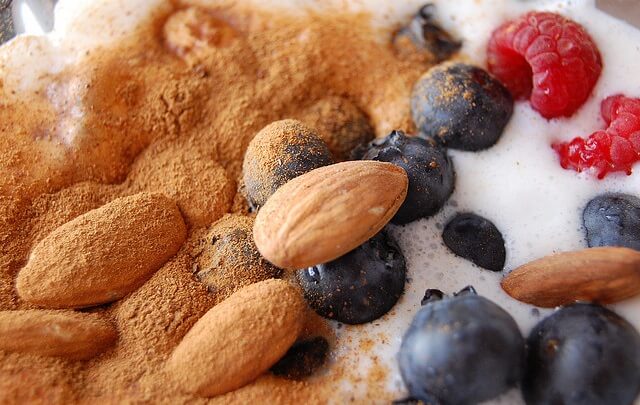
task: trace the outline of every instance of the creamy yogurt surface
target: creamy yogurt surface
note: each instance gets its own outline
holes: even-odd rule
[[[381,333],[388,338],[373,345],[371,353],[394,370],[389,374],[389,388],[402,393],[403,387],[395,358],[404,332],[420,307],[420,301],[426,289],[435,288],[451,294],[468,285],[474,286],[478,293],[496,302],[513,316],[526,337],[535,324],[553,310],[541,309],[515,301],[500,288],[501,274],[481,269],[464,259],[457,257],[443,244],[441,235],[444,224],[457,213],[472,212],[490,219],[502,233],[506,243],[507,257],[505,273],[529,261],[554,253],[587,247],[582,221],[582,210],[593,197],[611,191],[640,195],[639,164],[631,176],[615,173],[600,181],[588,173],[578,173],[560,168],[557,156],[550,146],[554,141],[567,141],[577,136],[585,136],[604,127],[599,111],[601,100],[608,96],[621,93],[631,97],[640,97],[640,79],[635,72],[640,63],[640,30],[597,9],[593,0],[570,1],[436,1],[438,18],[449,31],[463,40],[462,54],[475,64],[486,67],[486,45],[493,30],[506,20],[514,18],[529,10],[547,10],[559,13],[583,25],[592,36],[602,55],[604,67],[602,74],[590,98],[576,114],[569,118],[547,120],[534,111],[527,102],[516,101],[513,116],[498,143],[490,149],[480,152],[450,151],[456,172],[455,191],[443,210],[435,216],[393,229],[407,260],[409,281],[404,295],[389,315],[370,324],[348,328],[342,336],[347,343],[340,347],[342,354],[365,368],[366,361],[358,360],[358,343],[348,342],[347,336],[357,339],[368,339]],[[610,307],[640,329],[640,298]],[[490,404],[524,404],[519,390],[513,390]]]
[[[505,21],[530,10],[547,10],[559,13],[583,25],[593,38],[601,53],[604,67],[591,97],[575,115],[569,118],[546,120],[531,108],[527,102],[518,101],[510,122],[498,143],[490,149],[480,152],[449,151],[456,171],[455,191],[443,210],[432,218],[420,220],[402,227],[390,226],[392,233],[397,237],[407,261],[409,279],[404,295],[388,315],[371,323],[357,326],[336,325],[338,340],[332,361],[347,362],[354,376],[363,376],[360,383],[357,378],[345,379],[342,392],[336,393],[336,403],[355,397],[367,390],[367,375],[375,363],[388,370],[385,388],[401,399],[406,393],[397,368],[396,357],[402,337],[420,306],[420,301],[426,289],[435,288],[450,294],[470,284],[482,295],[499,304],[515,318],[525,337],[535,324],[551,311],[519,303],[505,294],[500,287],[501,274],[481,269],[450,252],[443,244],[441,235],[444,224],[456,213],[472,212],[490,219],[502,233],[506,243],[507,257],[505,273],[531,260],[556,252],[568,251],[586,247],[585,234],[582,224],[582,210],[591,198],[607,192],[622,192],[640,196],[640,165],[636,164],[634,173],[629,176],[614,172],[601,181],[588,173],[579,173],[562,169],[550,145],[555,141],[567,141],[576,136],[585,136],[604,127],[599,111],[600,101],[608,96],[621,93],[631,97],[640,97],[640,30],[599,11],[592,0],[523,1],[508,0],[433,0],[438,21],[452,34],[463,41],[462,58],[486,68],[486,45],[492,31]],[[38,86],[38,80],[45,73],[55,73],[71,63],[79,63],[84,52],[120,39],[141,19],[163,6],[160,0],[120,0],[96,3],[89,0],[63,0],[57,5],[55,30],[45,37],[21,38],[10,43],[0,57],[7,83],[25,91]],[[389,27],[406,20],[423,4],[425,0],[407,0],[400,2],[369,0],[317,2],[310,0],[277,0],[277,6],[300,12],[302,6],[334,12],[347,8],[370,11],[379,27]],[[610,307],[640,330],[640,298]],[[519,390],[514,389],[490,404],[523,404]],[[256,8],[265,5],[256,1]]]

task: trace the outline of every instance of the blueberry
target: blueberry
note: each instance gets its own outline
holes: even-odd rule
[[[586,230],[586,236],[589,247],[608,246],[620,246],[640,250],[640,198],[631,195],[621,194],[608,194],[596,197],[589,202],[583,211],[583,223]]]
[[[457,214],[445,227],[442,236],[446,246],[455,254],[471,261],[478,266],[493,271],[500,271],[504,268],[506,253],[504,240],[500,232],[493,223],[486,219],[477,215],[469,213]]]
[[[426,52],[430,56],[429,61],[432,63],[438,63],[448,58],[460,49],[462,43],[455,39],[436,22],[434,16],[435,7],[432,3],[422,6],[412,19],[409,25],[399,30],[396,34],[393,41],[396,48],[401,54],[408,53],[409,49],[404,49],[411,45],[414,50]]]
[[[288,119],[271,123],[262,129],[251,141],[245,153],[243,164],[243,191],[251,208],[257,208],[263,205],[270,196],[281,186],[292,179],[314,169],[333,163],[332,156],[327,146],[315,132],[300,122],[295,120]]]
[[[356,149],[353,153],[354,157],[364,160],[374,160],[393,163],[405,169],[409,179],[408,192],[405,201],[391,221],[396,224],[405,224],[420,218],[430,217],[439,211],[453,192],[455,180],[453,164],[445,151],[430,140],[407,136],[401,131],[392,131],[387,137],[375,140],[366,145]]]
[[[474,289],[465,289],[455,296],[438,299],[435,293],[431,291],[430,298],[417,314],[403,337],[398,357],[400,372],[412,398],[431,404],[454,405],[474,404],[496,397],[518,383],[521,378],[524,362],[524,340],[516,323],[506,311],[487,299],[476,295]]]
[[[236,214],[227,215],[211,226],[206,236],[198,247],[195,259],[195,275],[198,280],[203,283],[214,297],[215,302],[221,302],[236,291],[248,285],[261,281],[282,276],[282,270],[272,265],[261,256],[253,240],[253,218]]]
[[[326,339],[322,337],[316,337],[295,343],[282,358],[270,369],[273,374],[291,379],[299,380],[311,375],[325,363],[329,349],[329,345]]]
[[[508,90],[498,81],[481,68],[461,63],[444,63],[433,68],[423,75],[414,86],[411,99],[411,111],[413,119],[421,134],[434,139],[441,145],[452,148],[470,151],[477,151],[491,147],[498,141],[513,112],[513,100]]]
[[[318,135],[324,140],[336,160],[342,161],[348,159],[351,151],[355,147],[363,143],[368,142],[374,138],[374,131],[366,114],[355,104],[348,99],[336,96],[329,96],[318,101],[306,109],[301,115],[301,120],[318,131]]]
[[[575,304],[559,310],[543,320],[533,329],[528,339],[527,367],[523,384],[523,392],[527,404],[549,404],[578,405],[614,404],[619,405],[632,404],[640,389],[640,335],[629,323],[616,314],[600,306],[588,304]]]
[[[336,260],[297,271],[297,276],[306,298],[312,308],[321,316],[350,324],[359,324],[369,322],[382,316],[392,308],[403,293],[406,276],[405,259],[395,241],[386,232],[382,231],[359,247]]]

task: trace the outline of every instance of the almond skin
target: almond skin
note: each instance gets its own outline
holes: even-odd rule
[[[304,324],[306,303],[297,288],[283,280],[270,279],[245,287],[208,311],[189,331],[171,355],[167,364],[167,372],[185,391],[207,397],[218,395],[240,388],[254,380],[266,371],[283,356],[300,335]]]
[[[68,311],[34,310],[22,310],[18,311],[0,311],[0,350],[15,352],[31,353],[36,355],[61,357],[72,360],[85,360],[95,356],[114,344],[117,338],[117,332],[113,324],[97,314],[83,313]]]
[[[253,232],[254,240],[260,253],[273,264],[284,269],[299,269],[333,260],[351,251],[378,233],[394,215],[403,203],[407,193],[408,179],[405,171],[396,165],[374,161],[349,161],[316,169],[294,179],[279,188],[257,214]]]
[[[42,307],[55,308],[76,308],[100,304],[117,300],[136,289],[177,252],[186,237],[186,226],[179,210],[172,200],[160,194],[141,193],[132,196],[120,198],[78,217],[54,230],[34,247],[24,268],[19,272],[16,282],[17,294],[25,301]]]
[[[554,307],[580,301],[598,302],[604,304],[614,303],[634,296],[640,293],[640,252],[628,248],[612,247],[599,247],[550,255],[526,264],[514,270],[504,278],[501,284],[503,289],[511,296],[520,301],[541,307]]]

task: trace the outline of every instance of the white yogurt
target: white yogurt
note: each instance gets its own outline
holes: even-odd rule
[[[451,293],[472,284],[479,293],[496,302],[512,314],[525,334],[550,310],[541,310],[534,316],[533,307],[515,301],[506,295],[498,285],[502,275],[479,269],[467,261],[455,256],[442,244],[441,228],[455,212],[471,211],[490,219],[503,233],[507,249],[507,270],[550,253],[578,249],[586,246],[581,225],[581,210],[592,197],[608,191],[617,191],[640,195],[640,166],[636,165],[633,176],[614,174],[603,180],[562,169],[550,144],[555,140],[568,140],[576,136],[586,136],[603,125],[599,112],[599,103],[606,96],[619,93],[640,98],[640,31],[597,10],[593,0],[517,1],[513,0],[431,0],[437,7],[437,17],[445,28],[464,41],[462,52],[474,63],[485,66],[485,46],[492,31],[504,21],[532,9],[558,12],[582,24],[594,38],[603,57],[604,69],[591,97],[574,117],[546,121],[525,102],[516,103],[514,114],[499,143],[487,151],[474,153],[451,151],[457,175],[456,190],[446,207],[435,217],[392,229],[407,259],[409,283],[402,298],[389,314],[377,321],[365,325],[338,328],[339,342],[335,360],[348,363],[354,374],[362,377],[362,383],[345,381],[342,392],[336,392],[336,403],[348,398],[358,399],[367,391],[366,378],[373,357],[390,370],[386,388],[401,397],[405,394],[395,360],[402,336],[419,307],[426,288],[435,288]],[[78,63],[83,51],[120,39],[142,18],[164,2],[160,0],[117,0],[100,4],[101,13],[83,11],[97,3],[90,0],[63,0],[58,4],[55,31],[44,38],[17,38],[0,53],[0,73],[6,77],[6,84],[25,89],[33,89],[42,73],[60,71],[67,63]],[[377,24],[388,26],[409,18],[426,0],[406,0],[401,3],[381,0],[355,0],[346,5],[352,9],[366,9],[373,13]],[[640,330],[640,298],[612,307]],[[327,1],[321,5],[311,0],[277,0],[278,5],[288,8],[304,5],[316,8],[345,7],[341,0]],[[519,390],[513,390],[490,404],[523,404]],[[359,351],[362,339],[373,340],[373,348],[364,354]],[[86,34],[96,30],[96,24],[102,24],[104,35],[98,38]],[[265,6],[256,0],[256,7]]]

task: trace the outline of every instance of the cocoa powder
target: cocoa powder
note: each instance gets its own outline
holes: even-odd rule
[[[248,8],[232,0],[172,2],[133,31],[125,42],[93,51],[80,64],[48,78],[49,88],[12,98],[9,86],[0,86],[0,117],[0,282],[0,310],[21,310],[35,308],[19,298],[14,287],[17,273],[26,265],[31,250],[55,229],[118,198],[142,192],[160,192],[175,201],[189,227],[187,239],[177,253],[136,290],[115,302],[87,310],[115,323],[119,336],[114,346],[91,360],[77,361],[0,351],[0,389],[5,403],[117,403],[126,402],[175,403],[205,403],[199,396],[182,392],[164,368],[170,354],[197,320],[235,289],[263,278],[252,273],[239,275],[240,267],[215,281],[227,283],[228,289],[217,293],[193,274],[209,227],[227,213],[247,216],[247,206],[236,185],[246,148],[257,132],[272,121],[302,116],[309,110],[308,123],[323,131],[343,128],[349,117],[336,117],[336,123],[317,123],[333,110],[352,114],[342,108],[322,107],[322,99],[341,97],[358,107],[377,136],[395,129],[413,130],[409,112],[409,91],[426,66],[395,57],[388,32],[380,42],[380,33],[371,27],[368,15],[343,13],[290,15]],[[332,363],[330,372],[304,381],[292,381],[266,374],[240,389],[213,399],[213,403],[322,403],[348,375],[348,366]],[[330,337],[328,327],[311,316],[306,335]],[[376,392],[376,400],[384,400],[384,393]],[[84,113],[78,118],[71,113],[79,109]]]

